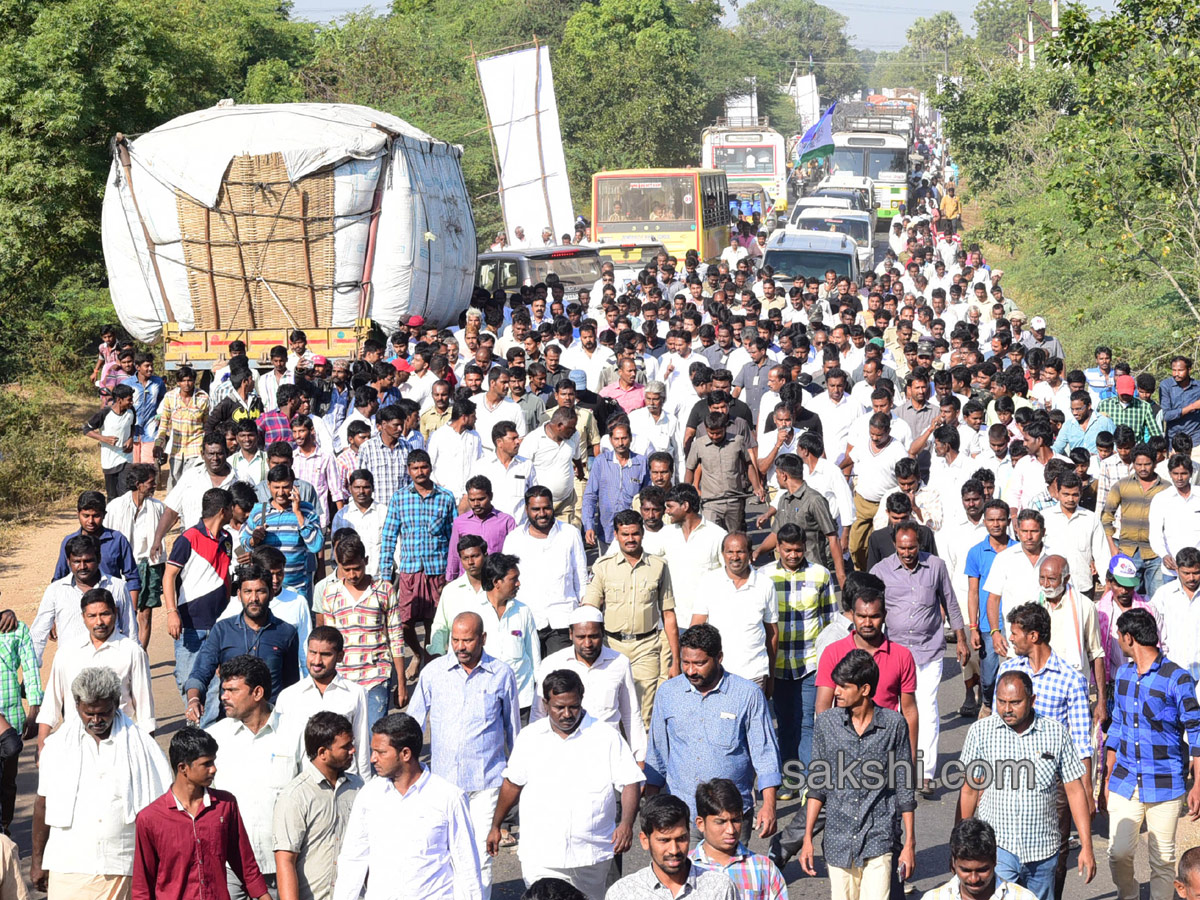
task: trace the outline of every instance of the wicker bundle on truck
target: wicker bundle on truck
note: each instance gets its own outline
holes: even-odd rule
[[[133,140],[117,134],[103,205],[102,237],[111,295],[122,325],[136,338],[148,342],[162,334],[167,364],[209,368],[224,362],[230,340],[245,340],[251,360],[260,360],[293,329],[305,330],[311,350],[329,356],[351,355],[366,336],[372,320],[387,331],[414,314],[437,325],[453,323],[471,296],[477,237],[460,163],[462,148],[439,141],[394,116],[364,107],[340,104],[235,105],[226,100],[216,107],[181,116]]]

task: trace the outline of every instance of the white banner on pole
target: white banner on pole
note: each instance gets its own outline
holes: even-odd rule
[[[820,99],[815,75],[809,74],[797,77],[791,87],[797,114],[801,122],[801,132],[805,131],[820,119]]]
[[[563,234],[574,234],[574,216],[548,49],[541,46],[477,60],[478,71],[500,167],[500,194],[510,245],[542,246],[542,229],[549,227],[556,243]],[[526,240],[522,243],[515,234],[517,226],[523,228]]]

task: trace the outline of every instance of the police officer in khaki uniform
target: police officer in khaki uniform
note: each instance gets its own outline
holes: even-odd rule
[[[642,546],[643,522],[640,514],[632,510],[622,510],[613,519],[615,539],[619,552],[597,561],[583,603],[599,608],[604,612],[604,629],[608,646],[626,656],[630,663],[644,722],[649,726],[655,694],[660,683],[679,673],[678,630],[674,610],[675,604],[666,563],[662,558],[645,553]]]

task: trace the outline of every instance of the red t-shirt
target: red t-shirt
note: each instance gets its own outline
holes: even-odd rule
[[[913,656],[909,650],[886,638],[874,655],[874,659],[880,671],[879,685],[873,699],[877,705],[899,712],[900,695],[904,693],[916,693],[916,668]],[[836,666],[849,652],[857,647],[853,634],[828,646],[819,659],[816,684],[818,688],[822,687],[835,688],[831,673]]]

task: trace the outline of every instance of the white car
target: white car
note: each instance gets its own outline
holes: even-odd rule
[[[825,207],[807,207],[798,211],[787,227],[789,231],[838,233],[848,235],[856,242],[860,269],[864,271],[873,270],[875,253],[871,217],[868,213],[845,208]]]

